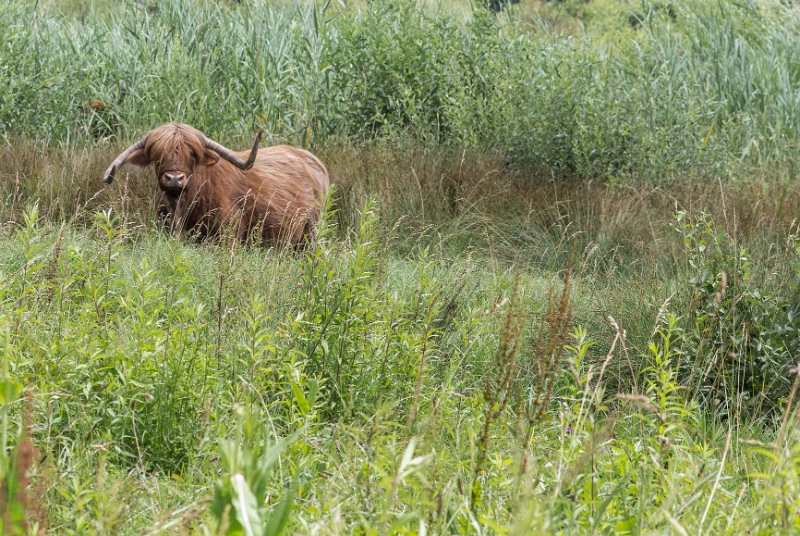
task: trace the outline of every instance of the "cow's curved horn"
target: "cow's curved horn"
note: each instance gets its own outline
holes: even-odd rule
[[[215,151],[223,158],[242,170],[247,170],[251,168],[255,161],[263,133],[263,127],[258,133],[249,156],[246,161],[232,151],[216,142],[206,137],[205,138],[205,146]]]
[[[119,167],[124,164],[127,159],[134,151],[142,148],[145,144],[145,137],[132,145],[116,158],[107,169],[102,180],[107,184],[111,183],[114,180],[114,176]]]

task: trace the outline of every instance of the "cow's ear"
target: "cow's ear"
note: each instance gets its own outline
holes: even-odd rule
[[[150,161],[147,157],[143,148],[141,148],[132,152],[126,161],[127,164],[141,168],[146,168],[150,165]]]
[[[211,149],[207,148],[204,150],[204,154],[206,161],[206,165],[211,166],[215,164],[219,161],[220,157],[218,153]]]

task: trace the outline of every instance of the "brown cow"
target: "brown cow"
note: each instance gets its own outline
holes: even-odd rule
[[[110,183],[119,167],[126,163],[145,168],[153,163],[159,188],[157,214],[165,218],[165,223],[174,233],[186,232],[199,238],[217,235],[225,227],[233,228],[236,239],[260,238],[265,241],[279,241],[298,246],[315,241],[315,227],[320,215],[320,208],[329,189],[329,178],[325,166],[311,152],[285,145],[258,149],[262,134],[260,130],[250,152],[235,153],[206,137],[203,133],[188,125],[170,123],[152,130],[120,155],[105,172],[103,182]]]

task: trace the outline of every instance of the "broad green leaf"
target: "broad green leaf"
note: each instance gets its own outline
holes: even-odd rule
[[[298,384],[294,382],[291,382],[291,386],[300,411],[304,416],[308,414],[310,410],[310,406],[307,400]]]
[[[16,382],[7,377],[6,379],[0,380],[0,405],[7,405],[16,401],[20,396],[23,388],[22,384]]]
[[[241,473],[237,473],[231,476],[232,505],[236,513],[236,518],[240,525],[245,536],[263,536],[263,530],[262,521],[258,511],[258,506],[255,497],[251,491],[244,477]]]
[[[269,518],[266,528],[264,532],[264,536],[277,536],[281,534],[287,522],[293,503],[294,498],[296,494],[298,485],[296,476],[292,481],[287,491],[279,503],[275,508]]]
[[[261,463],[265,469],[269,468],[277,461],[284,450],[292,443],[296,440],[300,433],[304,431],[305,427],[303,427],[293,433],[277,443],[268,448],[262,457]]]

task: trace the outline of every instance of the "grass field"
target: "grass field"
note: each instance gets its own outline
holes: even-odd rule
[[[792,3],[574,0],[523,3],[496,16],[479,5],[401,1],[354,3],[94,2],[0,0],[0,296],[0,534],[791,534],[800,530],[800,439],[796,403],[800,341],[800,188],[797,183],[800,112],[800,20]],[[167,235],[155,221],[153,173],[124,170],[112,186],[102,185],[102,171],[129,142],[170,119],[190,123],[230,146],[245,147],[260,126],[272,141],[308,146],[327,164],[335,188],[316,247],[300,253],[215,240],[199,244]]]

